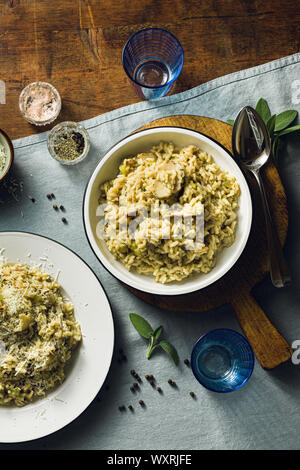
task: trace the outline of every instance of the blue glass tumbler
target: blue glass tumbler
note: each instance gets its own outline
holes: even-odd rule
[[[234,391],[242,387],[249,379],[252,373],[254,366],[254,356],[252,348],[244,336],[233,330],[229,329],[215,329],[206,334],[199,339],[194,346],[191,357],[191,364],[192,370],[197,380],[205,387],[210,390],[221,393],[225,393]]]
[[[158,28],[148,28],[137,32],[129,38],[124,47],[122,55],[122,61],[124,69],[135,91],[140,98],[147,100],[156,99],[165,96],[171,89],[175,81],[181,72],[183,66],[184,56],[182,47],[176,37],[168,31]]]

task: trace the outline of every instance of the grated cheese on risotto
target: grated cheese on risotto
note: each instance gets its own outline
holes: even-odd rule
[[[208,273],[216,264],[217,255],[223,248],[231,245],[235,239],[238,203],[240,189],[236,179],[216,165],[212,156],[192,144],[179,150],[173,143],[162,142],[147,153],[141,153],[130,158],[125,158],[119,168],[119,173],[115,178],[104,183],[100,188],[99,204],[105,204],[103,230],[104,238],[108,248],[115,258],[122,262],[128,270],[136,270],[139,274],[153,275],[156,282],[165,283],[182,280],[194,273]],[[127,229],[133,216],[140,216],[146,208],[148,215],[153,209],[163,208],[162,215],[166,205],[169,207],[177,204],[181,206],[175,215],[187,216],[192,214],[188,235],[178,236],[181,228],[175,218],[161,217],[157,225],[157,230],[153,232],[154,221],[153,217],[141,218],[134,231],[130,234]],[[204,221],[202,242],[192,243],[191,239],[196,232],[194,212],[202,208]],[[115,219],[117,223],[110,223]]]
[[[14,404],[22,407],[37,398],[45,396],[46,392],[64,380],[64,369],[66,362],[70,359],[72,351],[81,340],[81,330],[79,324],[75,321],[73,304],[64,300],[59,284],[47,274],[34,267],[18,264],[3,264],[0,268],[0,341],[2,345],[0,360],[0,405]]]

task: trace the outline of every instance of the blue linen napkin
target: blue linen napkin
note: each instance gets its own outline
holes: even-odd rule
[[[154,327],[164,324],[167,339],[175,345],[182,359],[189,357],[193,344],[201,334],[218,327],[226,327],[241,331],[233,311],[228,305],[209,312],[189,313],[166,312],[148,305],[138,299],[102,268],[92,252],[85,237],[82,219],[82,200],[85,187],[91,173],[108,148],[140,126],[157,118],[179,114],[204,115],[222,120],[233,119],[242,106],[247,104],[254,106],[260,97],[267,99],[273,114],[288,109],[297,109],[300,113],[300,53],[279,60],[222,77],[182,93],[154,101],[140,102],[105,114],[83,122],[91,137],[91,150],[86,162],[73,167],[62,166],[49,157],[47,147],[47,132],[14,141],[15,163],[13,174],[16,183],[23,180],[23,192],[17,183],[9,195],[0,197],[0,230],[20,230],[33,232],[53,238],[74,250],[89,264],[101,281],[111,301],[115,325],[116,343],[114,358],[107,380],[109,390],[102,389],[99,396],[79,418],[65,428],[39,441],[12,445],[0,444],[0,449],[228,449],[297,449],[300,444],[299,400],[300,396],[300,367],[291,361],[271,372],[264,371],[257,362],[252,378],[244,388],[231,394],[216,394],[201,387],[194,378],[190,369],[183,364],[176,368],[165,354],[156,353],[149,362],[145,357],[146,346],[129,322],[128,312],[135,312],[146,316]],[[300,338],[299,294],[300,280],[299,220],[300,198],[300,161],[299,157],[300,133],[289,136],[280,157],[280,173],[287,192],[289,209],[289,232],[285,250],[293,278],[293,286],[283,290],[274,289],[268,278],[255,288],[255,297],[276,326],[290,343]],[[142,384],[140,393],[132,395],[130,368],[142,374],[153,374],[164,392],[161,396],[147,383]],[[65,206],[68,225],[63,224],[46,196],[54,192],[57,201]],[[123,348],[128,361],[120,365],[117,361],[119,348]],[[135,412],[120,413],[118,405],[134,405]],[[177,382],[179,388],[173,389],[167,382],[169,377]],[[143,410],[137,402],[141,397],[147,407]],[[189,391],[196,393],[196,400],[190,397]],[[36,200],[33,205],[30,196]]]

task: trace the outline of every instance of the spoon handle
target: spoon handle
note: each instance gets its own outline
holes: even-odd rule
[[[289,271],[282,249],[278,236],[277,231],[275,227],[271,216],[266,194],[263,182],[260,174],[258,170],[253,170],[252,172],[256,179],[259,187],[262,199],[266,225],[267,239],[269,252],[270,266],[270,272],[272,283],[277,288],[283,287],[289,285],[291,282],[291,277]]]

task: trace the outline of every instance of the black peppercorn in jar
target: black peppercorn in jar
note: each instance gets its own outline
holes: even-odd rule
[[[54,159],[65,165],[73,165],[84,160],[88,153],[90,146],[90,142],[88,134],[85,128],[81,125],[75,122],[66,121],[55,126],[51,131],[48,137],[48,148],[49,152]]]

